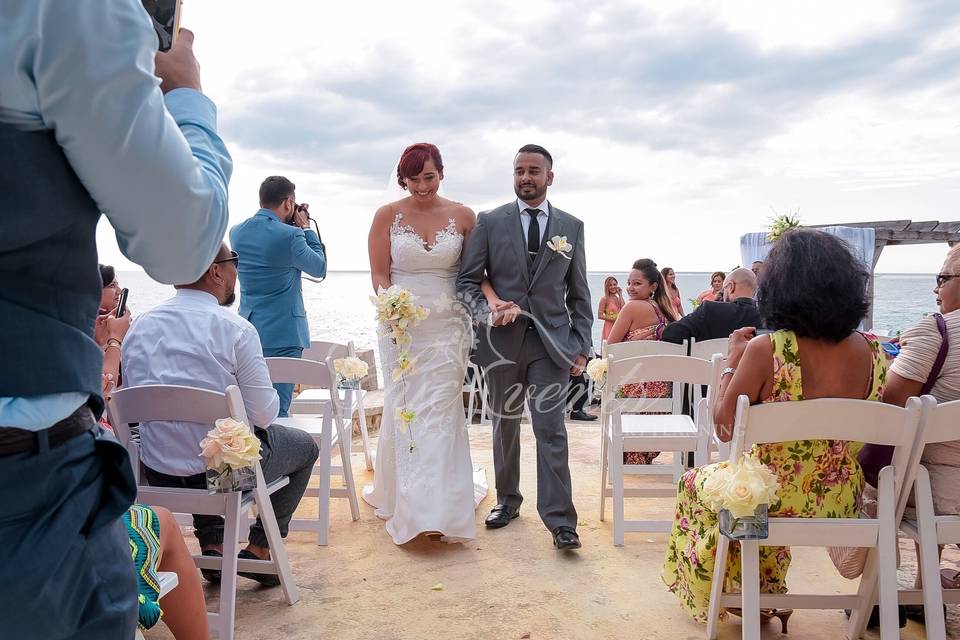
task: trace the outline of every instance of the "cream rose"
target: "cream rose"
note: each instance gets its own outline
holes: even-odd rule
[[[355,381],[361,379],[367,375],[369,370],[367,363],[360,359],[352,356],[346,358],[342,358],[334,360],[334,367],[337,374],[345,380],[351,380]]]
[[[216,420],[214,429],[208,432],[206,437],[200,441],[201,456],[205,458],[209,469],[222,470],[226,467],[236,469],[253,466],[260,457],[260,440],[252,433],[247,425],[231,418]]]

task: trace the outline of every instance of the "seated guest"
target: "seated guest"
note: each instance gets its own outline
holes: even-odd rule
[[[908,398],[928,392],[941,403],[960,399],[960,245],[950,249],[937,278],[937,285],[934,290],[946,333],[946,346],[936,318],[931,315],[925,318],[916,326],[904,332],[900,339],[900,353],[889,366],[882,401],[904,407]],[[921,461],[929,473],[936,515],[960,515],[960,441],[926,444]],[[941,580],[945,588],[960,589],[960,572],[954,569],[942,569]],[[939,371],[935,371],[935,363],[945,346],[946,352]],[[919,588],[919,574],[916,582]]]
[[[156,384],[183,385],[223,392],[230,384],[239,386],[249,420],[261,442],[261,465],[267,482],[289,475],[289,484],[270,496],[282,536],[286,536],[291,518],[305,490],[319,451],[311,436],[301,431],[271,424],[278,417],[279,398],[271,382],[256,330],[249,322],[225,308],[234,303],[238,256],[223,245],[211,266],[195,284],[177,286],[177,295],[141,316],[127,335],[122,351],[124,385],[128,387]],[[199,442],[213,426],[204,424],[154,421],[140,426],[141,456],[148,482],[154,486],[206,488],[205,463],[200,454]],[[221,555],[223,539],[223,519],[218,516],[194,515],[194,529],[204,555]],[[248,547],[240,553],[240,558],[269,559],[268,542],[259,518],[250,528]],[[278,576],[265,574],[242,574],[269,586],[279,585]],[[205,578],[217,580],[220,572],[204,570]]]
[[[701,304],[706,301],[720,301],[720,298],[724,281],[726,276],[724,272],[718,271],[711,274],[711,288],[699,294],[697,298],[697,305]]]
[[[654,261],[649,259],[639,259],[634,263],[627,282],[629,300],[621,311],[608,337],[607,343],[615,343],[640,340],[660,340],[667,323],[678,319],[678,315],[666,289],[662,275]],[[670,384],[663,381],[649,381],[625,385],[616,391],[617,397],[642,398],[671,398]],[[624,464],[650,464],[660,452],[624,452]]]
[[[760,327],[760,316],[753,298],[756,287],[756,278],[751,270],[744,268],[737,268],[726,277],[722,287],[723,302],[714,302],[707,300],[691,313],[677,321],[669,324],[664,330],[662,340],[678,344],[693,337],[698,342],[720,338],[727,338],[734,330],[744,327]]]
[[[752,328],[737,329],[730,337],[729,368],[723,372],[715,416],[718,437],[726,443],[732,439],[736,403],[739,395],[747,395],[754,404],[830,397],[880,400],[885,370],[883,353],[877,341],[855,330],[870,307],[866,292],[869,273],[842,240],[811,228],[788,231],[774,244],[766,263],[759,311],[765,326],[776,331],[768,335],[755,336]],[[752,453],[777,474],[780,487],[778,501],[769,508],[770,517],[857,517],[864,476],[856,458],[860,446],[842,441],[817,440],[755,446]],[[713,572],[727,571],[728,588],[738,589],[740,560],[737,545],[732,546],[727,567],[713,567],[719,533],[717,515],[703,502],[703,486],[718,465],[688,470],[679,484],[676,512],[662,577],[688,614],[701,623],[706,621]],[[762,593],[786,593],[785,579],[791,558],[789,548],[760,546],[760,589]],[[779,617],[784,628],[791,610],[764,610],[764,618]]]
[[[165,508],[134,504],[123,517],[125,523],[138,584],[139,624],[144,629],[152,628],[161,618],[176,640],[206,640],[209,636],[207,614],[203,591],[192,556],[183,539],[180,528],[172,513]],[[158,572],[172,572],[178,575],[178,587],[163,597],[162,613],[159,601]]]
[[[98,315],[103,315],[115,310],[119,302],[121,288],[116,278],[114,266],[99,264],[99,270],[102,281],[102,292]]]

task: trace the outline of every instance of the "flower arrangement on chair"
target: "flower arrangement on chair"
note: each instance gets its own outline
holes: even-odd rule
[[[590,379],[594,381],[596,387],[602,389],[606,379],[608,366],[606,358],[595,358],[588,363],[586,367],[586,372]]]
[[[744,453],[738,463],[721,462],[704,484],[704,491],[706,502],[719,516],[721,533],[732,539],[766,539],[768,532],[767,510],[769,505],[774,503],[779,486],[776,476],[770,469],[751,454]]]
[[[200,456],[205,458],[207,463],[207,485],[211,493],[226,493],[253,489],[256,483],[255,474],[255,464],[260,458],[260,441],[245,423],[231,418],[216,420],[215,426],[200,443],[201,451]]]
[[[392,374],[393,382],[400,382],[402,405],[396,412],[396,418],[400,431],[410,435],[409,450],[412,454],[416,447],[412,427],[417,415],[406,407],[405,376],[414,371],[414,360],[410,357],[408,348],[412,341],[409,331],[419,325],[430,314],[428,309],[416,303],[417,298],[409,291],[393,284],[389,289],[380,288],[377,295],[370,298],[377,310],[377,318],[381,324],[380,335],[389,336],[398,349],[397,359]]]
[[[359,389],[359,383],[364,377],[368,375],[369,369],[368,364],[364,361],[354,356],[350,356],[345,358],[334,359],[334,365],[335,371],[339,379],[339,388]]]

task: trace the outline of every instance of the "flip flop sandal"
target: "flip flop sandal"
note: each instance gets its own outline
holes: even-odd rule
[[[941,569],[940,572],[941,585],[943,589],[960,589],[960,570],[954,569]]]

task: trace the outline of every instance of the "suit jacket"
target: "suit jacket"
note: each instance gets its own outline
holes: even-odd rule
[[[282,222],[272,211],[261,209],[255,215],[231,229],[230,240],[233,250],[239,254],[238,273],[241,293],[239,314],[257,328],[263,349],[290,347],[310,347],[310,336],[301,289],[301,271],[315,277],[326,277],[325,250],[314,230],[305,230]]]
[[[668,324],[664,330],[661,340],[679,344],[685,339],[694,338],[699,342],[711,339],[726,338],[735,330],[746,326],[761,327],[761,319],[754,299],[740,297],[729,303],[706,301],[691,313],[677,321]]]
[[[547,225],[538,257],[532,262],[527,254],[517,203],[513,201],[487,213],[481,213],[463,252],[457,283],[458,290],[479,326],[476,360],[483,367],[503,360],[516,361],[528,326],[532,322],[552,360],[560,367],[569,367],[578,355],[588,356],[591,348],[592,305],[586,274],[583,222],[573,216],[550,205]],[[486,274],[500,299],[517,303],[525,313],[515,323],[502,327],[491,327],[488,323],[489,309],[479,286]],[[562,255],[545,245],[553,236],[565,236],[572,250]]]

